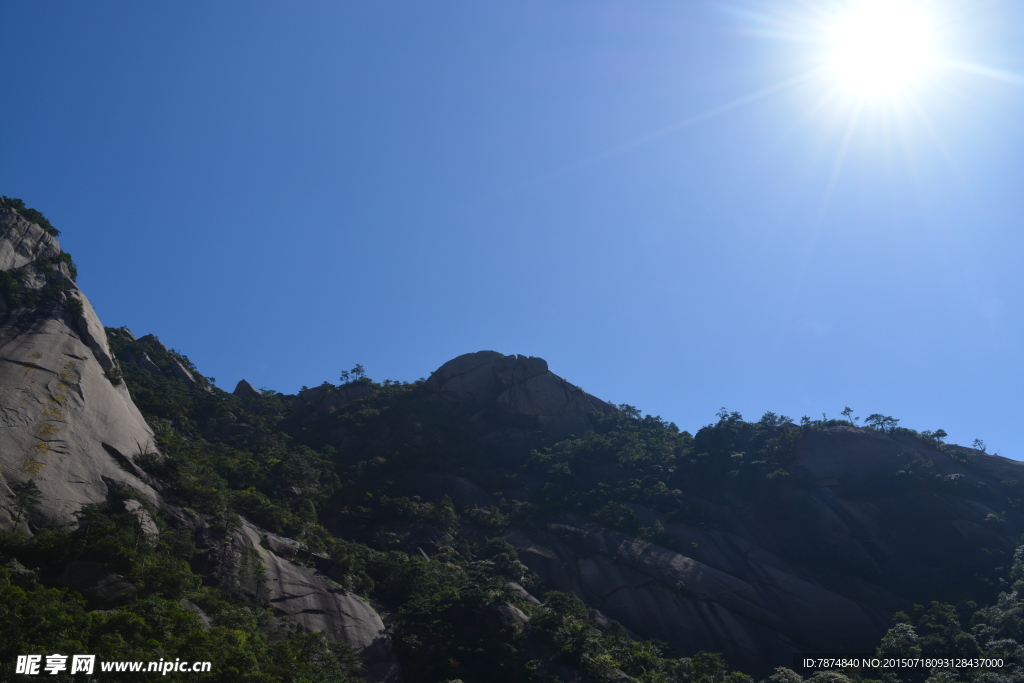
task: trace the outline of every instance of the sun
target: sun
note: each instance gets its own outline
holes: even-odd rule
[[[927,5],[919,0],[861,0],[845,12],[837,15],[828,30],[829,53],[827,71],[838,87],[849,94],[866,99],[897,97],[909,93],[925,81],[937,65],[936,29]]]

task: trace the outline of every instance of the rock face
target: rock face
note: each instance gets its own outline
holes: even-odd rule
[[[148,334],[138,339],[138,341],[150,344],[164,352],[167,352],[169,349],[155,336],[151,334]]]
[[[122,384],[113,384],[106,374],[114,365],[103,329],[88,299],[71,283],[62,297],[82,302],[82,314],[70,313],[60,305],[10,311],[0,330],[0,512],[0,524],[15,517],[12,485],[32,479],[44,495],[39,509],[45,518],[65,524],[74,523],[73,513],[84,504],[105,501],[110,485],[125,485],[157,501],[157,491],[118,461],[118,456],[129,461],[138,453],[155,449],[151,431]],[[31,259],[60,255],[60,248],[56,240],[36,225],[28,223],[13,210],[0,208],[0,262],[6,271],[18,268],[32,269]]]
[[[508,536],[525,564],[561,590],[570,590],[630,630],[647,637],[658,637],[685,651],[724,651],[730,659],[751,669],[763,662],[786,662],[794,652],[832,652],[846,649],[870,651],[877,639],[870,636],[884,630],[900,601],[890,594],[876,606],[868,606],[831,591],[801,576],[802,572],[743,539],[722,534],[709,534],[708,543],[731,560],[716,567],[717,562],[706,563],[643,540],[578,521],[551,525],[542,530],[514,530]]]
[[[0,270],[11,270],[24,267],[41,257],[56,255],[60,250],[56,238],[47,233],[43,228],[22,218],[14,209],[0,208],[1,221],[3,226],[0,241]]]
[[[247,381],[243,379],[238,382],[233,392],[233,395],[243,398],[258,398],[261,396],[260,392]]]
[[[536,527],[510,529],[506,538],[518,551],[521,561],[558,590],[575,592],[591,605],[643,637],[660,639],[685,651],[722,651],[734,665],[759,675],[765,662],[787,663],[795,652],[872,652],[896,611],[910,608],[909,595],[949,593],[951,576],[971,577],[991,550],[1011,551],[1014,540],[1024,529],[1024,514],[1006,504],[1017,481],[1024,479],[1024,463],[966,450],[957,459],[912,436],[848,427],[807,432],[797,444],[790,475],[807,483],[787,490],[788,516],[772,519],[755,517],[742,499],[688,501],[716,518],[716,530],[672,521],[640,505],[630,505],[645,528],[661,522],[670,548],[571,517]],[[920,467],[942,478],[946,491],[920,488],[901,489],[898,471]],[[991,503],[981,494],[992,491]]]
[[[426,388],[443,398],[460,405],[485,407],[494,405],[503,414],[535,417],[543,430],[551,435],[562,436],[586,431],[590,426],[588,416],[593,412],[609,413],[616,410],[613,406],[585,392],[549,371],[547,364],[543,359],[518,355],[506,356],[494,351],[481,351],[460,356],[444,364],[427,379]]]
[[[128,487],[144,495],[178,524],[202,536],[206,525],[163,496],[164,485],[143,471],[135,460],[136,454],[157,452],[152,433],[121,381],[104,329],[87,298],[71,282],[66,266],[48,276],[64,278],[66,287],[58,299],[32,309],[12,308],[0,300],[0,528],[9,527],[16,518],[24,529],[26,516],[18,508],[12,487],[31,480],[42,494],[37,510],[46,520],[72,526],[82,505],[105,502],[112,486]],[[367,659],[370,681],[400,681],[397,661],[380,617],[364,599],[348,592],[313,569],[289,561],[282,556],[296,556],[295,545],[244,522],[217,551],[209,573],[239,582],[245,589],[300,625],[356,647]],[[60,256],[59,243],[39,226],[28,222],[14,211],[0,204],[0,270],[18,270],[21,284],[38,291],[48,282],[32,261]],[[96,561],[70,562],[61,578],[63,585],[82,592],[96,607],[113,606],[131,598],[137,588]],[[134,516],[142,534],[159,534],[155,521],[137,500],[127,500],[123,509]],[[170,372],[191,387],[206,389],[176,358]],[[149,372],[160,374],[160,370],[146,354],[130,360]],[[154,336],[140,338],[157,349],[167,350]],[[111,333],[135,340],[124,327]]]
[[[227,584],[237,582],[247,593],[266,602],[280,614],[310,631],[324,631],[331,640],[344,642],[360,651],[367,660],[367,680],[391,683],[401,680],[401,673],[391,640],[380,617],[365,599],[345,590],[315,568],[294,563],[284,558],[301,556],[308,560],[318,560],[321,567],[329,571],[330,561],[302,551],[293,543],[243,520],[242,526],[231,533],[227,544],[219,545],[210,572]]]

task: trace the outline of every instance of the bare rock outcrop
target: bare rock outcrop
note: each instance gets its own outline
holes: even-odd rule
[[[253,385],[243,378],[237,384],[233,392],[234,395],[244,399],[256,398],[260,398],[262,395]]]
[[[444,364],[434,372],[426,382],[426,388],[443,398],[456,404],[481,407],[494,406],[503,414],[535,417],[540,427],[550,434],[560,436],[586,431],[590,425],[589,415],[596,412],[609,413],[617,410],[613,406],[589,394],[549,371],[547,362],[540,358],[503,354],[493,351],[481,351],[460,356]]]
[[[0,270],[11,270],[23,267],[42,257],[55,255],[61,252],[56,239],[40,226],[30,222],[11,209],[0,207]]]
[[[365,599],[344,589],[315,568],[296,563],[285,558],[301,556],[326,563],[325,558],[316,558],[298,548],[294,543],[243,520],[242,525],[230,533],[227,544],[220,545],[211,561],[215,564],[207,570],[226,584],[234,583],[247,593],[266,602],[282,616],[310,631],[323,632],[332,640],[344,642],[358,650],[366,659],[368,680],[386,683],[401,681],[401,672],[391,639],[379,615]]]
[[[557,590],[575,592],[589,604],[643,637],[663,639],[683,651],[723,651],[733,665],[756,674],[766,661],[783,665],[799,652],[872,651],[896,611],[908,609],[913,601],[956,594],[958,583],[982,570],[986,558],[995,551],[1008,555],[1024,526],[1024,513],[1006,504],[1015,498],[1014,488],[1024,477],[1024,464],[960,447],[943,447],[914,435],[842,426],[804,432],[786,466],[794,482],[776,487],[774,497],[758,509],[737,495],[720,492],[706,500],[690,494],[687,504],[716,519],[716,530],[673,521],[639,504],[629,504],[641,528],[660,527],[659,541],[636,537],[569,516],[538,527],[511,529],[505,538],[517,549],[520,560]],[[927,472],[927,486],[907,474],[911,471]]]
[[[143,343],[149,344],[155,348],[165,353],[169,351],[168,347],[161,342],[154,334],[147,334],[137,340]]]
[[[112,452],[130,460],[138,453],[155,450],[152,433],[122,383],[114,384],[107,373],[115,367],[102,327],[88,299],[68,280],[63,299],[81,302],[81,314],[68,311],[58,303],[31,310],[11,310],[0,329],[0,524],[15,517],[12,485],[32,479],[43,495],[38,511],[47,519],[65,524],[74,523],[73,513],[85,504],[105,501],[110,485],[125,485],[156,501],[158,495],[149,484],[125,468]],[[31,259],[60,255],[59,243],[41,228],[28,223],[13,210],[0,208],[0,262],[7,269],[29,266]]]
[[[54,259],[61,254],[58,242],[43,229],[24,220],[17,212],[0,204],[0,269],[18,269],[20,287],[41,292],[49,278],[64,278],[56,296],[50,291],[35,308],[13,308],[0,301],[0,454],[0,528],[28,518],[17,504],[12,486],[31,480],[43,495],[35,511],[47,521],[74,526],[76,512],[85,504],[105,502],[112,487],[128,487],[142,494],[166,514],[171,523],[203,537],[212,533],[203,520],[181,508],[171,499],[165,485],[144,471],[134,457],[142,453],[157,453],[153,434],[122,382],[103,327],[86,297],[73,284],[64,263],[56,259],[60,267],[34,268],[35,259]],[[208,553],[208,574],[266,601],[283,616],[312,631],[324,631],[331,639],[351,644],[367,658],[370,681],[400,681],[400,669],[382,620],[367,601],[343,589],[315,569],[288,560],[302,554],[292,543],[244,522]],[[116,605],[131,599],[137,587],[92,560],[69,562],[59,581],[84,595],[98,607]],[[138,500],[128,499],[122,509],[134,516],[141,534],[159,534],[157,523]],[[170,372],[194,388],[209,389],[175,358]],[[160,370],[144,353],[130,360],[153,373]],[[138,339],[156,351],[167,350],[154,336]],[[110,334],[134,342],[132,334],[122,328]],[[200,615],[208,627],[210,618]]]
[[[715,535],[731,556],[732,564],[723,569],[647,541],[578,521],[548,525],[542,530],[513,529],[506,538],[516,547],[521,561],[556,588],[574,592],[609,617],[644,637],[658,637],[685,651],[725,651],[731,662],[748,666],[767,661],[785,662],[796,652],[828,652],[858,646],[869,652],[875,639],[868,637],[856,643],[851,639],[883,629],[893,609],[871,608],[813,583],[781,561],[741,555],[739,550],[751,550],[746,542]]]

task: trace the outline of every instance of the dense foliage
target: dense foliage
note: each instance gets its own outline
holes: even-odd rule
[[[523,601],[508,585],[513,580],[543,593],[543,588],[519,561],[514,549],[500,537],[509,519],[501,510],[459,510],[443,495],[431,500],[407,493],[395,479],[411,471],[465,472],[480,466],[473,449],[473,435],[460,427],[463,422],[425,397],[419,383],[375,383],[356,371],[341,385],[326,384],[303,392],[309,402],[267,391],[247,400],[212,388],[183,354],[165,348],[150,336],[135,341],[122,330],[110,330],[110,342],[122,365],[129,390],[152,425],[162,454],[138,454],[148,470],[170,483],[181,502],[227,529],[242,515],[271,530],[300,540],[306,547],[344,568],[343,586],[373,599],[390,613],[389,623],[407,680],[524,681],[582,677],[586,680],[605,680],[619,670],[639,680],[675,680],[669,674],[688,671],[692,660],[665,659],[658,644],[631,640],[620,627],[601,631],[592,622],[576,597],[549,591],[540,607]],[[386,529],[418,524],[440,533],[439,547],[430,559],[402,547],[388,548]],[[171,372],[175,362],[190,370],[200,386],[191,387]],[[529,628],[515,621],[513,608],[529,619]],[[343,456],[329,442],[341,440],[348,446]],[[330,404],[362,396],[341,408]],[[146,363],[158,371],[141,370]]]
[[[288,396],[267,389],[242,397],[221,391],[184,356],[150,336],[135,339],[126,329],[107,329],[117,366],[106,373],[112,383],[124,383],[154,432],[159,451],[130,454],[151,474],[162,480],[185,513],[210,525],[202,538],[124,490],[114,490],[106,503],[83,508],[74,531],[49,527],[33,515],[40,493],[31,480],[15,489],[15,519],[31,521],[33,536],[12,532],[0,536],[0,675],[10,677],[15,655],[26,652],[92,652],[108,660],[207,659],[217,664],[202,680],[349,681],[359,676],[362,666],[354,651],[276,620],[272,610],[236,585],[204,574],[204,561],[244,518],[298,543],[309,562],[329,563],[340,586],[369,598],[385,618],[407,681],[685,681],[691,683],[743,683],[751,677],[731,670],[722,655],[673,651],[661,643],[639,640],[620,625],[598,616],[575,595],[554,591],[524,565],[504,535],[512,526],[538,527],[552,520],[584,520],[701,560],[701,548],[670,533],[673,525],[728,532],[741,519],[754,519],[779,540],[779,557],[823,576],[860,576],[926,605],[898,614],[879,652],[999,653],[1016,668],[1001,672],[820,672],[810,678],[816,682],[1006,680],[1022,664],[1019,591],[1024,590],[1024,559],[996,546],[950,558],[941,576],[915,574],[915,547],[904,548],[905,576],[883,576],[815,533],[810,474],[795,464],[799,443],[816,432],[859,426],[848,407],[840,419],[798,420],[768,412],[754,423],[722,408],[717,420],[693,434],[624,404],[616,413],[592,415],[592,430],[560,440],[544,433],[533,418],[501,414],[487,405],[467,411],[446,404],[419,382],[373,382],[358,365],[332,382]],[[897,510],[943,492],[996,507],[987,524],[996,530],[1022,502],[1010,481],[998,490],[957,475],[938,475],[934,457],[971,468],[977,451],[944,444],[945,432],[908,430],[890,416],[870,414],[862,426],[904,440],[908,447],[876,474],[835,485],[839,495],[872,496]],[[0,294],[8,310],[35,309],[62,301],[76,274],[69,255],[61,254],[0,275]],[[90,563],[126,587],[122,594],[103,598],[70,589],[65,572],[72,563]],[[36,222],[46,220],[18,200],[1,198],[1,204]],[[160,531],[149,534],[129,506],[142,506]],[[800,683],[799,673],[779,669],[772,683]],[[450,487],[458,481],[473,482],[469,495],[456,495]],[[1011,587],[999,582],[1012,560]]]
[[[867,683],[873,681],[888,683],[952,683],[956,681],[987,683],[1015,683],[1024,680],[1024,592],[1024,545],[1016,550],[1008,577],[1003,577],[1004,589],[993,603],[981,607],[970,601],[955,605],[934,601],[925,605],[917,604],[908,612],[898,612],[894,618],[894,624],[882,638],[874,655],[882,660],[895,658],[907,661],[926,660],[940,665],[872,668],[854,668],[816,672],[809,680],[837,683]],[[801,683],[804,678],[791,669],[779,668],[771,678],[772,683]],[[977,664],[969,666],[944,666],[951,659],[968,659]]]
[[[102,660],[155,661],[161,658],[216,662],[211,674],[196,675],[195,681],[273,681],[344,682],[357,680],[361,665],[350,649],[330,644],[319,634],[269,629],[271,610],[227,589],[204,586],[189,564],[198,551],[191,535],[166,524],[154,508],[148,511],[160,525],[160,535],[146,534],[123,504],[132,494],[116,489],[105,504],[85,507],[79,514],[80,525],[73,532],[44,526],[30,538],[16,532],[0,536],[0,677],[11,680],[16,655],[27,653],[92,653]],[[76,592],[60,587],[61,572],[72,562],[98,562],[136,589],[122,599],[92,604]],[[123,674],[122,681],[143,681],[153,674]],[[198,610],[213,618],[214,626],[205,629]]]
[[[328,383],[289,397],[267,390],[247,399],[220,391],[182,353],[167,349],[152,336],[136,340],[125,330],[107,330],[125,382],[155,432],[161,453],[135,453],[147,470],[167,482],[185,509],[210,521],[223,535],[244,517],[292,539],[345,570],[336,576],[345,588],[371,598],[385,613],[407,681],[613,680],[622,676],[641,681],[742,681],[718,654],[667,653],[661,644],[634,640],[617,623],[600,629],[578,597],[548,590],[521,562],[503,536],[508,527],[569,514],[694,555],[697,548],[680,548],[663,525],[678,521],[713,528],[726,522],[715,512],[725,505],[745,505],[755,514],[797,535],[805,533],[801,473],[792,467],[796,444],[808,431],[853,425],[852,420],[802,420],[800,425],[770,412],[754,423],[726,410],[694,436],[629,406],[595,419],[595,430],[561,441],[525,428],[513,444],[495,444],[482,459],[479,436],[507,419],[485,413],[470,421],[435,401],[420,383],[372,382],[358,367],[339,386]],[[353,654],[309,633],[270,630],[267,608],[226,587],[209,585],[193,569],[203,551],[186,532],[163,522],[158,540],[146,538],[122,508],[124,492],[104,505],[86,508],[74,533],[43,528],[32,540],[10,535],[3,540],[3,559],[15,560],[4,571],[11,640],[18,648],[57,649],[85,646],[112,658],[137,660],[176,656],[220,661],[224,680],[343,680],[359,671]],[[57,588],[60,570],[70,561],[98,561],[139,588],[128,601],[112,610],[93,610],[71,591]],[[434,473],[463,476],[485,484],[496,503],[490,506],[456,505],[446,494],[425,495],[421,483]],[[909,460],[905,468],[890,475],[907,492],[951,486]],[[947,449],[950,458],[970,458],[969,452],[942,445],[940,432],[913,433],[885,420],[873,428],[909,435],[926,445]],[[60,612],[59,628],[29,628],[25,623],[50,623],[38,610]],[[982,648],[980,637],[1006,634],[982,629],[956,646]],[[207,631],[182,600],[201,608],[216,624]],[[402,541],[410,533],[423,533],[430,555]],[[523,599],[511,581],[544,598],[540,606]],[[1004,595],[979,624],[1007,624],[991,611],[1008,602]],[[934,636],[918,615],[911,627],[920,638]],[[26,491],[24,508],[32,509],[32,491]],[[985,557],[989,571],[998,564],[998,557]],[[188,370],[193,381],[185,381],[177,368]],[[134,626],[115,638],[128,619]]]

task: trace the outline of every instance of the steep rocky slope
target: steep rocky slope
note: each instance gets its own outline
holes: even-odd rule
[[[76,514],[86,505],[104,503],[115,489],[127,489],[162,511],[170,519],[210,547],[203,574],[211,581],[234,586],[245,563],[259,567],[263,581],[258,591],[251,578],[241,582],[252,596],[269,604],[290,622],[351,645],[367,657],[370,680],[391,681],[401,679],[382,620],[365,599],[343,589],[315,570],[283,559],[271,546],[288,554],[289,542],[244,520],[226,536],[214,532],[206,518],[183,509],[168,486],[144,471],[139,457],[160,457],[153,433],[131,398],[109,346],[107,335],[87,297],[73,284],[73,266],[51,233],[21,216],[11,204],[0,200],[0,270],[5,277],[0,310],[0,529],[16,525],[26,530],[50,523],[72,529],[78,522]],[[98,585],[111,582],[109,572],[72,561],[61,580],[87,594],[107,595]],[[207,391],[176,358],[169,358],[169,374],[194,389]],[[28,516],[15,493],[26,484],[33,484],[39,493]],[[156,533],[156,527],[137,503],[138,518],[148,533]],[[130,360],[148,364],[151,371],[161,371],[147,357]],[[136,588],[121,582],[129,595]]]
[[[643,637],[661,639],[683,652],[720,651],[746,671],[765,671],[764,663],[787,664],[797,652],[871,652],[896,611],[930,599],[954,600],[972,597],[964,588],[992,581],[986,570],[998,558],[1007,563],[1024,525],[1017,486],[1024,478],[1024,463],[946,444],[910,430],[879,431],[837,422],[810,426],[741,423],[733,415],[702,431],[674,463],[677,472],[663,471],[658,477],[674,488],[669,505],[653,496],[623,494],[628,521],[609,528],[599,514],[585,514],[586,504],[550,505],[546,517],[528,525],[513,525],[505,534],[525,564],[553,587],[579,595],[590,605]],[[623,449],[613,449],[605,459],[578,457],[584,446],[567,462],[574,476],[592,481],[594,486],[632,476],[623,465]],[[551,485],[527,474],[517,495],[533,500],[529,490]],[[759,452],[756,431],[776,441]],[[716,460],[723,471],[709,477],[707,462]],[[463,393],[473,410],[481,409],[477,395]],[[477,507],[478,493],[465,499],[465,507]],[[437,390],[437,378],[441,368],[426,385]],[[756,479],[745,468],[761,468]]]
[[[81,557],[4,536],[2,552],[21,563],[0,569],[30,588],[40,580],[80,592],[96,620],[154,596],[195,612],[212,635],[227,627],[237,606],[268,605],[274,616],[264,631],[291,624],[352,646],[365,657],[370,680],[670,680],[720,683],[724,676],[699,677],[715,660],[697,651],[723,652],[731,665],[761,676],[790,661],[794,652],[872,652],[897,611],[931,601],[989,600],[1024,528],[1019,486],[1024,464],[941,442],[940,434],[901,429],[883,422],[870,429],[844,421],[790,421],[770,413],[754,423],[728,412],[693,436],[662,420],[601,401],[553,373],[543,359],[484,351],[457,356],[419,383],[373,382],[359,371],[292,395],[258,390],[242,380],[231,394],[214,387],[189,361],[150,335],[137,338],[127,328],[105,329],[73,281],[74,267],[46,227],[28,221],[14,206],[0,201],[0,496],[0,525],[50,540],[54,522]],[[214,614],[209,585],[233,605]],[[128,523],[130,533],[119,541],[95,538]],[[131,544],[164,548],[139,559]],[[643,639],[664,641],[664,653]]]
[[[0,514],[11,522],[12,485],[32,479],[42,493],[41,512],[50,520],[73,523],[73,513],[85,504],[104,501],[110,484],[126,484],[156,502],[159,496],[151,486],[133,472],[130,457],[153,447],[152,433],[122,384],[113,384],[106,375],[115,368],[103,328],[86,296],[72,282],[67,264],[50,265],[62,254],[57,240],[41,227],[22,218],[14,209],[0,205],[0,269],[14,276],[31,293],[41,292],[49,281],[60,283],[53,296],[30,308],[2,305],[0,333],[0,451],[0,491],[6,500]]]

